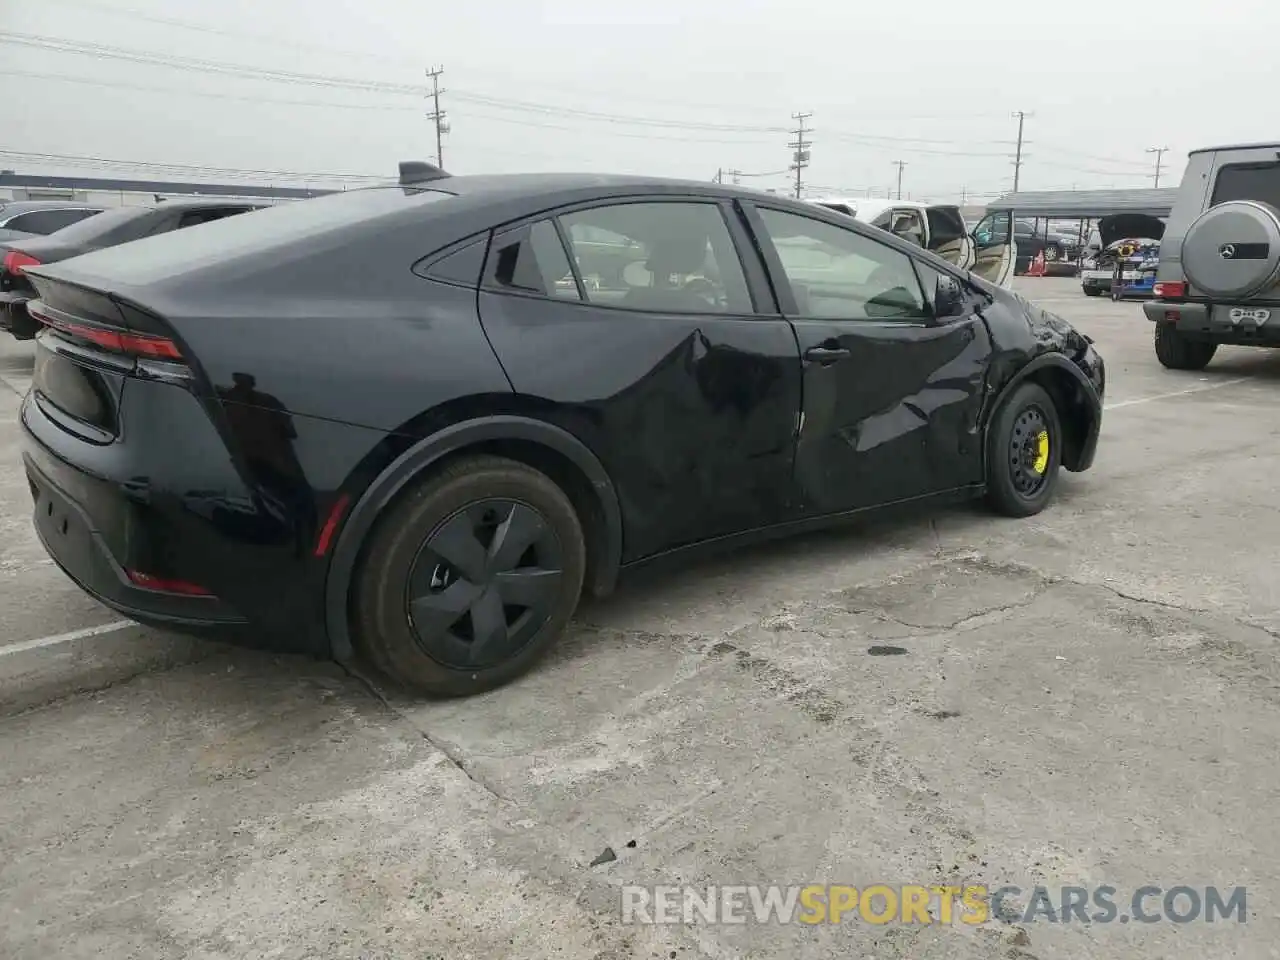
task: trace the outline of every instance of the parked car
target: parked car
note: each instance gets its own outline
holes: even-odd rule
[[[1178,370],[1201,370],[1210,362],[1220,344],[1267,347],[1280,346],[1280,324],[1273,322],[1280,309],[1280,159],[1280,143],[1212,147],[1191,151],[1162,241],[1153,299],[1143,304],[1144,313],[1154,324],[1154,350],[1162,366]]]
[[[1079,256],[1081,245],[1078,235],[1052,231],[1044,221],[1038,224],[1035,220],[1019,218],[1016,222],[1017,242],[1020,259],[1025,258],[1028,263],[1043,251],[1045,263],[1050,264],[1065,261],[1074,261]],[[1026,269],[1023,264],[1019,272]]]
[[[28,314],[26,304],[34,295],[34,289],[25,274],[33,266],[54,263],[92,251],[204,223],[260,208],[256,204],[196,199],[165,200],[155,206],[121,207],[83,219],[46,236],[11,240],[0,244],[0,328],[6,329],[18,340],[33,338],[40,325]]]
[[[818,198],[810,202],[840,212],[885,230],[920,247],[929,250],[962,269],[969,270],[997,285],[1006,286],[1011,279],[1014,256],[1007,226],[1009,213],[993,214],[987,225],[1002,216],[1005,227],[1001,236],[994,237],[986,231],[981,242],[970,232],[957,206],[925,203],[913,201],[842,198]]]
[[[996,511],[1026,517],[1048,506],[1062,469],[1089,469],[1099,436],[1105,367],[1090,341],[1063,320],[909,242],[830,210],[741,188],[630,176],[528,175],[450,177],[426,164],[403,164],[400,185],[332,194],[27,270],[40,296],[29,308],[49,329],[37,338],[33,385],[22,406],[23,454],[39,535],[55,562],[90,594],[136,620],[346,659],[359,650],[373,666],[420,693],[458,695],[497,686],[527,671],[564,631],[583,591],[601,596],[638,565],[823,526],[890,506],[912,510],[985,494]],[[579,245],[608,242],[631,251],[623,269],[584,267]]]
[[[0,242],[22,239],[33,236],[44,236],[103,211],[103,207],[84,203],[50,200],[31,201],[0,201]]]

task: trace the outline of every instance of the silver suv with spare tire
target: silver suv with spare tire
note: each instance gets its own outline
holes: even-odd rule
[[[1148,318],[1155,322],[1154,339],[1156,356],[1166,368],[1198,371],[1208,364],[1220,344],[1280,347],[1280,143],[1209,147],[1191,152],[1162,243],[1153,299],[1142,306]]]

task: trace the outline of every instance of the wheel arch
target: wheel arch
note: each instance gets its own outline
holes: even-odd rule
[[[565,491],[578,512],[587,544],[587,589],[596,597],[610,593],[616,583],[622,554],[622,529],[621,512],[616,490],[602,463],[583,442],[561,427],[528,417],[497,415],[472,419],[451,425],[409,447],[377,475],[354,504],[340,530],[326,577],[324,589],[324,618],[333,657],[342,662],[354,654],[349,617],[350,591],[364,544],[378,517],[415,479],[459,457],[487,453],[526,463],[551,477]]]
[[[989,477],[989,434],[997,412],[1020,385],[1031,382],[1046,390],[1054,402],[1064,434],[1061,462],[1064,469],[1074,472],[1084,470],[1091,465],[1100,425],[1101,409],[1094,386],[1076,364],[1061,353],[1045,353],[1033,359],[1016,373],[997,394],[983,428],[984,477]]]

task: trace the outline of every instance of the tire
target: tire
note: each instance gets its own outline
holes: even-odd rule
[[[355,582],[353,619],[357,644],[377,669],[412,692],[441,697],[467,696],[500,686],[529,671],[562,634],[579,603],[587,556],[581,523],[569,498],[549,477],[515,460],[477,455],[461,460],[426,478],[388,509],[369,536]],[[505,553],[496,547],[503,536],[513,536]]]
[[[1085,295],[1091,297],[1098,297],[1102,295],[1102,291],[1095,287],[1088,286],[1082,288]]]
[[[1044,249],[1044,255],[1045,261],[1051,263],[1059,261],[1062,255],[1061,248],[1056,244],[1047,244]]]
[[[1154,349],[1159,362],[1166,368],[1175,370],[1194,371],[1203,370],[1213,358],[1218,345],[1210,341],[1191,340],[1176,330],[1173,324],[1167,322],[1155,323],[1154,338]]]
[[[1052,499],[1058,481],[1063,435],[1058,412],[1050,395],[1036,383],[1023,383],[1015,389],[994,415],[987,434],[987,499],[992,508],[1005,516],[1021,518],[1031,516],[1043,510]],[[1047,435],[1042,445],[1038,441],[1041,430]]]

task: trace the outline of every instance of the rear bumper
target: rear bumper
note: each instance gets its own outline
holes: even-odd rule
[[[1210,341],[1223,344],[1273,346],[1280,346],[1280,307],[1268,307],[1269,315],[1260,325],[1252,315],[1232,322],[1230,313],[1233,304],[1210,305],[1201,303],[1173,302],[1154,299],[1143,304],[1143,310],[1149,320],[1159,323],[1170,323],[1180,333],[1191,339]]]
[[[140,588],[130,580],[123,566],[117,561],[86,505],[97,504],[100,510],[119,496],[107,481],[88,475],[53,457],[35,438],[26,423],[35,404],[29,395],[23,407],[24,448],[22,458],[34,504],[34,524],[39,538],[54,562],[86,592],[127,616],[179,626],[207,627],[222,625],[232,626],[246,623],[246,619],[217,598],[175,595]]]
[[[147,441],[132,448],[124,442],[93,443],[71,435],[49,416],[35,388],[24,399],[20,419],[23,464],[34,502],[34,527],[49,556],[84,591],[125,616],[147,624],[258,648],[324,656],[331,652],[321,619],[320,591],[308,582],[315,576],[295,544],[286,542],[278,520],[273,525],[233,471],[228,471],[226,451],[194,397],[160,385],[131,382],[126,387],[136,392],[131,432]],[[129,577],[129,570],[167,580],[181,580],[207,589],[211,597],[144,588]],[[191,489],[193,475],[202,489]]]

